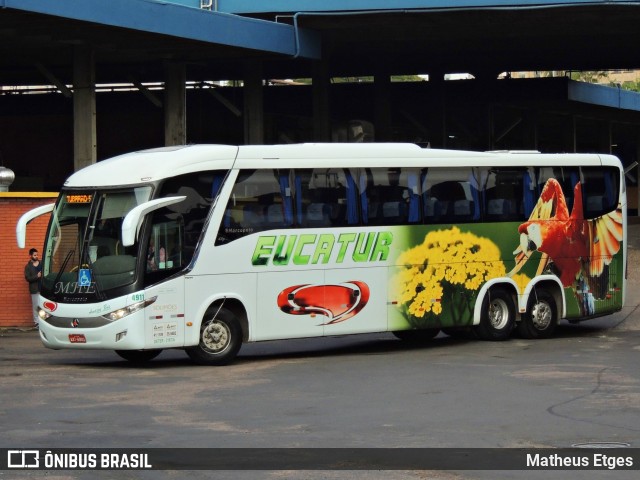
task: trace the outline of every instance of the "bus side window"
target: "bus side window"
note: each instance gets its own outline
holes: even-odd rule
[[[484,218],[489,221],[516,221],[525,219],[524,199],[526,194],[524,182],[526,171],[520,169],[492,168],[483,172],[485,188],[483,194],[485,205],[484,211],[485,213]],[[530,181],[525,187],[530,188]]]
[[[440,211],[439,213],[440,205],[438,199],[431,195],[430,187],[431,175],[433,171],[427,168],[423,168],[420,173],[419,180],[420,184],[422,209],[424,216],[424,222],[428,224],[438,223]]]
[[[540,169],[538,183],[540,192],[542,192],[547,181],[551,178],[555,178],[561,186],[569,213],[573,210],[575,186],[580,182],[580,173],[578,167],[544,167]]]
[[[427,176],[422,175],[423,192],[423,204],[425,215],[425,222],[430,223],[456,223],[473,221],[479,219],[478,182],[475,178],[473,168],[439,168],[437,169],[430,169]]]
[[[357,215],[355,219],[353,207],[357,209],[357,192],[354,178],[349,178],[343,169],[325,168],[318,168],[311,170],[295,170],[296,188],[296,196],[301,195],[300,199],[296,198],[297,209],[302,208],[302,212],[296,214],[302,219],[301,226],[306,227],[321,227],[342,226],[357,223]]]
[[[381,225],[390,222],[393,215],[400,216],[400,210],[398,203],[401,196],[397,180],[398,175],[386,168],[373,168],[371,171],[371,183],[367,188],[367,203],[368,207],[367,218],[367,223],[373,225]]]
[[[159,197],[186,196],[185,200],[161,209],[153,213],[146,251],[146,267],[145,284],[149,285],[161,279],[174,273],[178,269],[184,268],[191,262],[208,216],[213,199],[219,190],[224,173],[220,171],[206,171],[180,175],[166,180],[160,187]]]
[[[275,170],[246,170],[239,173],[231,195],[228,201],[218,233],[216,244],[221,245],[250,234],[270,229],[289,227],[293,221],[291,190],[288,173]]]
[[[597,218],[615,210],[617,207],[617,201],[619,185],[618,183],[619,173],[617,169],[610,167],[582,167],[582,190],[584,219],[590,219]]]
[[[375,225],[398,225],[410,223],[420,223],[422,219],[422,211],[420,199],[420,172],[416,169],[392,167],[371,169],[366,192],[367,218],[363,219],[363,223]]]

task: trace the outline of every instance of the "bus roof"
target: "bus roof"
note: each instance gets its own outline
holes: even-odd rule
[[[195,171],[219,169],[230,169],[237,155],[238,147],[225,145],[193,145],[191,146],[181,146],[165,147],[134,152],[125,154],[101,161],[80,170],[71,175],[65,183],[65,187],[101,187],[123,185],[136,185]]]
[[[300,144],[261,146],[240,146],[234,168],[316,168],[321,165],[330,168],[354,168],[391,166],[418,167],[503,166],[510,167],[576,165],[589,165],[598,166],[602,164],[601,156],[597,154],[543,154],[533,151],[507,151],[481,152],[422,148],[416,144],[398,143],[310,143]]]
[[[353,168],[395,166],[414,167],[500,166],[505,167],[534,166],[583,165],[597,166],[604,164],[620,166],[619,161],[611,155],[585,154],[542,154],[538,152],[526,151],[477,152],[457,150],[426,149],[414,144],[388,143],[310,143],[306,144],[230,146],[226,145],[201,145],[166,147],[124,154],[89,166],[71,175],[65,183],[65,187],[99,187],[141,184],[195,171],[237,168],[315,168],[322,166],[329,168]]]

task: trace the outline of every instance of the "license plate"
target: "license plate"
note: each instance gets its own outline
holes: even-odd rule
[[[86,338],[84,334],[69,334],[69,339],[70,343],[86,343]]]

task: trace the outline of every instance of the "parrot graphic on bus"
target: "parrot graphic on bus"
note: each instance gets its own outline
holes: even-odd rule
[[[514,276],[523,266],[535,250],[542,254],[536,275],[546,272],[556,274],[564,287],[571,287],[577,298],[581,314],[587,316],[595,314],[594,299],[605,299],[609,294],[609,266],[614,255],[619,251],[623,236],[623,219],[620,207],[609,213],[593,219],[584,219],[584,213],[581,182],[576,183],[574,190],[574,204],[570,213],[560,183],[555,179],[549,179],[545,184],[538,200],[528,220],[519,226],[520,243],[514,252],[515,266],[508,276]]]

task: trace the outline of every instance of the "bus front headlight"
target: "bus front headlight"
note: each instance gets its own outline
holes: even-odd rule
[[[142,309],[150,305],[156,301],[157,297],[156,296],[149,299],[141,301],[120,309],[113,311],[102,316],[104,318],[110,321],[115,321],[125,317]]]
[[[52,316],[51,315],[43,309],[39,307],[38,306],[37,311],[38,316],[41,320],[45,320]]]

